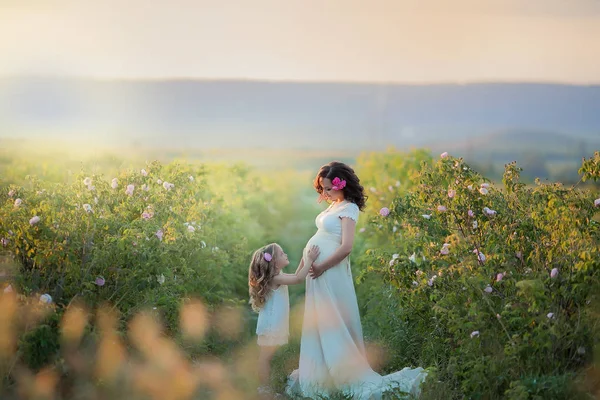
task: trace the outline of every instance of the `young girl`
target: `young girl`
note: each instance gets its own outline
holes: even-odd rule
[[[258,392],[265,393],[269,392],[268,386],[270,373],[270,362],[278,346],[288,343],[289,331],[289,308],[288,285],[299,284],[304,282],[308,274],[309,269],[319,254],[319,248],[315,246],[307,247],[304,252],[302,260],[294,274],[281,273],[281,270],[289,264],[288,256],[278,244],[273,243],[258,249],[254,254],[249,269],[249,285],[250,303],[254,311],[259,313],[256,333],[258,337],[257,343],[260,347],[259,360],[259,379],[261,386]]]

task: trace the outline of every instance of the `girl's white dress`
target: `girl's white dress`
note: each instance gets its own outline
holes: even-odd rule
[[[397,386],[404,391],[418,394],[420,383],[426,378],[426,372],[421,368],[412,369],[408,368],[383,377],[371,369],[366,357],[358,305],[349,261],[347,257],[337,265],[327,270],[319,277],[315,279],[308,276],[306,282],[305,308],[301,342],[299,368],[289,376],[286,392],[291,395],[295,393],[312,398],[320,396],[326,397],[333,392],[340,391],[352,395],[354,399],[380,399],[384,391]],[[317,262],[326,259],[341,245],[342,216],[358,221],[359,210],[356,204],[349,202],[343,202],[331,206],[316,217],[318,231],[308,242],[306,248],[315,245],[319,246],[320,252]]]
[[[258,337],[257,342],[259,346],[276,346],[288,343],[289,335],[289,297],[287,285],[281,285],[276,289],[272,289],[264,306],[260,309],[258,319],[256,333]]]

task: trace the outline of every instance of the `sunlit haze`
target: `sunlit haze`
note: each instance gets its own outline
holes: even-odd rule
[[[408,82],[534,81],[578,83],[600,83],[600,0],[376,0],[367,2],[362,0],[274,0],[230,1],[182,0],[149,2],[138,0],[119,1],[59,0],[0,0],[0,76],[30,74],[70,75],[103,78],[152,78],[249,79],[315,81]]]

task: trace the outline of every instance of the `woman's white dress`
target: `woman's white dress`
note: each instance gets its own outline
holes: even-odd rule
[[[305,308],[301,342],[299,368],[289,376],[286,391],[290,394],[299,394],[303,396],[314,398],[318,395],[326,397],[330,393],[337,391],[352,394],[354,399],[379,399],[384,391],[397,386],[405,392],[418,394],[420,383],[425,379],[426,373],[422,368],[411,369],[407,368],[383,377],[371,369],[366,357],[361,323],[349,260],[345,258],[342,262],[326,271],[319,277],[315,279],[308,276],[306,282]],[[316,217],[318,232],[308,241],[305,251],[312,245],[317,245],[321,249],[317,261],[326,260],[341,244],[342,218],[346,217],[358,221],[359,210],[356,204],[349,202],[343,202],[331,206]]]

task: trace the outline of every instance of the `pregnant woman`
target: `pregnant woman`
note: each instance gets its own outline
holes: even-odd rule
[[[422,368],[406,369],[383,377],[371,369],[366,357],[358,305],[348,256],[351,252],[359,213],[365,206],[364,190],[352,168],[342,162],[331,162],[320,169],[313,183],[321,199],[331,202],[330,206],[316,217],[317,232],[308,242],[307,247],[314,245],[320,247],[320,255],[314,262],[306,281],[305,311],[302,332],[299,366],[289,377],[286,391],[290,394],[298,394],[308,397],[327,396],[338,390],[352,395],[354,399],[378,399],[384,391],[397,386],[404,391],[418,394],[420,383],[425,379],[426,373]]]

